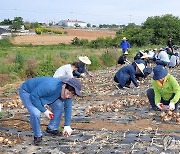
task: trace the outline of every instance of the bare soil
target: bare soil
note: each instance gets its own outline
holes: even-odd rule
[[[114,37],[116,32],[111,30],[97,30],[79,29],[71,29],[68,28],[64,29],[58,29],[61,30],[64,34],[65,30],[67,32],[66,36],[65,34],[59,35],[48,34],[38,35],[31,35],[21,36],[17,36],[11,39],[12,43],[17,44],[25,44],[42,45],[50,45],[62,43],[68,44],[72,42],[70,41],[76,37],[77,37],[80,39],[86,39],[90,41],[93,40],[97,39],[99,37],[107,37],[109,36]]]
[[[141,101],[145,101],[148,103],[147,98],[144,94],[140,94],[145,91],[144,90],[148,84],[151,85],[151,78],[149,77],[146,82],[141,85],[141,90],[137,91],[137,95],[131,95],[127,90],[123,94],[113,93],[117,92],[117,88],[114,86],[112,77],[115,71],[119,69],[114,67],[104,71],[105,72],[99,71],[94,72],[95,77],[92,79],[80,79],[83,83],[84,87],[84,93],[89,93],[84,97],[80,99],[76,97],[75,103],[77,102],[81,104],[85,110],[84,113],[86,117],[87,115],[86,111],[89,106],[94,106],[94,105],[98,107],[99,103],[98,99],[102,99],[100,102],[104,104],[108,104],[118,99],[125,100],[135,100],[139,102]],[[157,128],[157,124],[151,119],[144,119],[139,117],[132,123],[123,124],[121,123],[115,123],[105,118],[103,119],[96,119],[98,118],[93,119],[89,122],[86,123],[82,122],[72,122],[72,128],[96,129],[100,129],[105,128],[109,130],[124,130],[131,129],[135,130],[146,129],[150,127],[153,129]],[[17,108],[21,106],[14,107],[13,105],[8,107],[6,105],[13,101],[18,104],[19,100],[17,93],[18,88],[23,81],[12,84],[9,84],[5,86],[0,88],[1,99],[0,101],[4,106],[4,110],[11,110],[16,114],[12,120],[3,121],[1,124],[2,127],[14,127],[15,124],[18,129],[22,130],[26,129],[30,129],[29,123],[17,119],[23,115],[21,114],[27,113],[27,109],[19,109],[24,111],[22,113],[17,112]],[[171,123],[159,123],[158,128],[164,130],[168,130],[172,129],[175,130],[179,129],[179,125],[173,125],[173,128]],[[172,70],[174,74],[175,73],[179,81],[179,67],[177,72]],[[118,111],[117,115],[121,115],[126,114],[126,106],[125,111],[119,112]],[[96,111],[89,115],[90,117],[100,113],[99,111]],[[133,115],[134,113],[129,112],[128,115]],[[132,87],[129,91],[133,91],[133,84]],[[45,127],[47,124],[47,120],[44,123]],[[145,106],[149,107],[149,104],[144,104]],[[138,107],[142,107],[141,103]],[[21,101],[19,104],[22,105]],[[63,125],[63,121],[62,123],[61,125]],[[109,111],[112,112],[114,111]]]
[[[163,137],[169,135],[174,136],[176,141],[170,149],[169,153],[176,153],[180,147],[180,123],[178,123],[174,120],[164,121],[160,118],[161,111],[154,112],[150,110],[149,103],[146,96],[146,91],[151,85],[152,74],[141,84],[139,89],[136,89],[132,83],[130,89],[118,90],[113,80],[114,75],[122,66],[118,65],[118,66],[91,72],[94,76],[94,78],[89,78],[81,79],[83,86],[83,93],[84,97],[80,98],[75,96],[74,100],[72,118],[72,122],[71,126],[74,130],[74,134],[68,139],[61,137],[56,138],[45,135],[43,139],[43,145],[37,149],[33,144],[33,136],[29,120],[29,115],[27,110],[23,105],[18,95],[18,88],[22,83],[23,81],[7,85],[3,87],[0,87],[0,102],[3,106],[3,112],[11,114],[9,115],[0,116],[0,153],[14,153],[14,149],[18,153],[56,153],[52,150],[56,149],[58,154],[61,150],[65,153],[98,153],[97,150],[101,153],[109,153],[124,150],[122,153],[133,153],[133,151],[147,153],[157,153],[164,152]],[[180,71],[179,67],[168,69],[171,74],[180,82]],[[45,130],[49,122],[42,114],[41,125],[42,130]],[[144,141],[140,141],[140,137],[144,137]],[[63,126],[63,119],[61,122],[61,126]],[[87,137],[91,139],[82,140]],[[28,133],[23,136],[23,132]],[[128,133],[133,136],[128,137]],[[121,148],[125,145],[125,149]],[[118,101],[121,104],[117,104]],[[100,144],[99,140],[102,141]]]

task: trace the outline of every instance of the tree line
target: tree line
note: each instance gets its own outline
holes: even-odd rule
[[[110,47],[118,47],[123,37],[126,37],[133,47],[134,46],[140,47],[150,45],[165,45],[167,41],[169,38],[173,38],[175,44],[179,45],[180,43],[180,21],[179,17],[176,17],[170,14],[167,14],[162,16],[158,16],[148,17],[146,21],[141,25],[137,25],[133,23],[128,24],[128,25],[121,28],[116,32],[116,36],[114,37],[99,38],[95,40],[88,42],[88,40],[76,38],[73,39],[72,42],[73,45],[84,46],[88,46],[93,48]]]
[[[112,47],[118,47],[123,37],[126,37],[131,44],[132,46],[143,47],[141,46],[154,45],[165,45],[169,37],[173,38],[175,44],[180,44],[180,18],[172,15],[171,14],[167,14],[165,15],[148,17],[145,22],[140,25],[136,25],[135,23],[129,23],[127,26],[123,25],[119,25],[111,24],[113,25],[103,24],[99,25],[99,28],[109,28],[114,29],[117,31],[115,37],[98,38],[98,39],[91,41],[89,41],[85,39],[74,38],[71,43],[72,45],[81,46],[85,46],[93,48]],[[0,25],[10,25],[10,28],[15,31],[21,28],[22,25],[24,25],[26,29],[30,29],[39,28],[44,24],[36,22],[34,23],[24,22],[22,17],[16,17],[12,20],[8,19],[3,20],[5,21],[0,22]]]

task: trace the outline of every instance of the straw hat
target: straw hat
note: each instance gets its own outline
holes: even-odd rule
[[[123,37],[122,40],[127,40],[126,37]]]
[[[145,69],[145,65],[142,63],[138,64],[137,62],[136,64],[137,66],[144,75],[143,69],[144,70]]]
[[[146,53],[143,53],[143,56],[140,58],[149,58],[151,56]]]
[[[144,53],[144,50],[140,50],[139,52],[144,55],[145,51]]]
[[[86,64],[91,64],[91,62],[87,56],[80,56],[79,59],[80,61]]]
[[[156,48],[154,49],[153,50],[153,51],[157,51],[157,48]]]
[[[125,51],[124,54],[128,55],[128,51]]]

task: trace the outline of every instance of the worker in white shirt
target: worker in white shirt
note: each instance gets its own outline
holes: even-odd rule
[[[156,64],[159,65],[168,66],[170,61],[169,57],[167,53],[164,49],[161,48],[157,51],[159,52],[156,60]]]
[[[57,78],[61,80],[66,80],[67,79],[68,81],[69,78],[73,78],[73,71],[77,70],[78,68],[78,62],[75,62],[71,64],[67,64],[60,67],[56,70],[53,76],[55,78]]]

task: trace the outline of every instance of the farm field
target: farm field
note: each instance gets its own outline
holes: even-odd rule
[[[0,153],[14,153],[12,152],[21,153],[69,153],[73,154],[78,153],[164,153],[173,153],[178,154],[180,147],[180,124],[173,118],[168,121],[163,120],[160,116],[162,112],[158,111],[154,112],[149,110],[150,107],[146,95],[146,91],[151,85],[152,73],[143,84],[141,84],[139,89],[134,88],[132,84],[130,89],[118,90],[113,81],[113,76],[118,69],[123,66],[119,66],[91,72],[94,75],[94,79],[81,79],[83,86],[83,93],[84,97],[80,98],[76,97],[74,100],[72,122],[72,127],[74,131],[71,137],[67,138],[62,136],[59,137],[51,136],[45,133],[48,121],[43,114],[41,123],[44,134],[42,146],[37,147],[33,145],[33,137],[29,122],[29,116],[26,110],[22,104],[17,94],[18,88],[22,82],[11,84],[1,87],[0,92],[1,97],[0,101],[6,114],[0,117],[0,134],[2,141],[0,141]],[[175,76],[180,83],[180,69],[178,67],[173,69],[169,69],[169,72]],[[63,126],[63,120],[60,125]],[[168,140],[170,141],[168,145]]]
[[[68,28],[64,29],[57,29],[60,30],[63,32],[67,31],[67,34],[58,35],[48,34],[50,35],[45,34],[41,35],[33,35],[21,36],[13,37],[15,38],[11,39],[12,43],[17,44],[30,44],[30,43],[34,45],[49,45],[63,43],[69,44],[73,38],[77,37],[80,39],[86,39],[90,41],[93,40],[97,39],[99,37],[107,37],[109,36],[114,37],[116,32],[115,31],[107,30],[97,30],[79,29],[71,29]]]
[[[0,87],[0,103],[2,106],[2,111],[0,115],[0,154],[29,153],[27,154],[37,153],[35,154],[50,153],[57,154],[61,153],[76,154],[93,154],[101,153],[105,154],[114,153],[124,153],[122,154],[135,153],[161,154],[168,153],[179,154],[180,148],[180,123],[178,120],[179,113],[170,115],[166,110],[166,119],[161,116],[163,112],[159,111],[155,112],[151,110],[146,95],[146,91],[151,85],[152,74],[149,75],[145,81],[141,84],[139,89],[136,89],[132,83],[130,89],[117,89],[116,84],[113,80],[114,74],[122,67],[121,64],[101,70],[91,71],[95,78],[89,78],[81,79],[83,86],[82,90],[83,94],[83,98],[75,97],[74,99],[72,117],[72,122],[71,126],[73,130],[72,136],[68,138],[61,136],[51,136],[45,132],[45,131],[49,121],[42,113],[41,120],[41,128],[43,132],[43,144],[38,147],[33,145],[33,136],[29,120],[29,114],[19,98],[18,93],[18,88],[24,82],[20,80],[17,82]],[[105,31],[107,30],[96,31],[73,29],[62,29],[62,31],[68,31],[68,35],[35,35],[14,37],[11,41],[15,44],[51,45],[62,43],[70,43],[73,38],[76,37],[91,40],[98,38],[98,37],[115,36],[115,31]],[[180,84],[180,66],[168,70],[178,81]],[[63,121],[62,119],[60,127],[63,127]],[[9,77],[3,76],[4,80]]]

